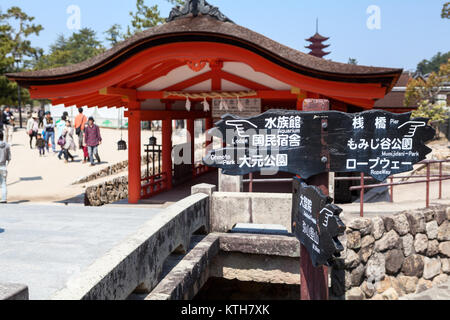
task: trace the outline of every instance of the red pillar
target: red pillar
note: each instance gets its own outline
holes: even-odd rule
[[[191,144],[190,145],[191,153],[191,164],[194,171],[195,155],[195,120],[193,119],[187,119],[187,127],[188,139],[187,143]]]
[[[128,141],[129,145],[128,150],[128,158],[129,162],[128,173],[128,195],[130,204],[137,204],[141,198],[141,124],[140,103],[135,101],[129,104],[128,133]]]
[[[167,119],[162,121],[162,172],[165,172],[167,177],[167,188],[168,190],[172,189],[173,169],[172,153],[173,147],[172,143],[173,123],[171,119]]]

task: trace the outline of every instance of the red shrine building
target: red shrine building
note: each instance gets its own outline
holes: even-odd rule
[[[29,89],[32,99],[50,99],[53,105],[85,107],[126,107],[128,120],[129,202],[134,203],[151,195],[148,188],[158,188],[166,190],[172,188],[173,163],[172,154],[172,133],[174,120],[187,120],[187,129],[194,140],[194,120],[204,119],[206,129],[211,128],[219,113],[214,102],[218,99],[238,98],[258,101],[256,112],[261,113],[274,108],[301,110],[305,99],[310,98],[329,99],[332,111],[355,112],[373,109],[376,101],[385,97],[393,88],[402,73],[401,69],[360,66],[334,62],[301,52],[278,43],[262,35],[234,23],[215,8],[203,0],[188,0],[185,6],[173,9],[166,23],[149,29],[132,37],[100,55],[78,64],[47,70],[10,74],[8,78]],[[162,120],[162,181],[155,182],[149,177],[141,179],[141,121]],[[323,45],[319,46],[324,38],[314,36],[312,50],[323,49]],[[202,171],[193,164],[192,175],[196,175]],[[212,110],[205,108],[205,101],[210,105]],[[186,109],[188,100],[191,107]]]

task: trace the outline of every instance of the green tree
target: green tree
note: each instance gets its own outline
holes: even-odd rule
[[[38,35],[44,29],[41,25],[33,23],[34,17],[29,16],[18,7],[15,6],[8,9],[5,13],[0,12],[0,104],[17,105],[18,101],[17,87],[16,83],[8,81],[4,75],[5,73],[22,71],[27,69],[31,66],[33,61],[37,59],[42,53],[42,49],[32,46],[29,36]],[[29,96],[28,91],[23,89],[21,92],[23,102],[29,102]],[[19,58],[17,66],[15,59],[15,55]]]
[[[49,54],[43,56],[36,60],[35,65],[35,69],[43,69],[59,67],[79,63],[95,56],[103,52],[105,49],[97,38],[96,32],[93,30],[88,28],[84,28],[72,34],[69,38],[65,38],[62,34],[58,36],[54,44],[51,45]]]
[[[110,45],[114,46],[118,43],[132,36],[137,33],[149,28],[159,25],[165,22],[165,18],[161,16],[158,4],[152,5],[147,5],[144,0],[136,0],[136,7],[135,11],[129,12],[131,19],[131,25],[126,26],[126,32],[122,32],[122,27],[118,24],[113,25],[105,32],[106,38]],[[185,4],[185,0],[165,0],[174,5],[180,6]]]
[[[111,44],[109,45],[114,46],[125,38],[125,36],[122,32],[122,28],[119,24],[115,24],[105,32],[104,33],[106,36],[106,40]]]
[[[129,13],[132,19],[131,22],[132,29],[128,28],[128,36],[144,30],[145,29],[156,26],[164,22],[164,18],[160,15],[159,6],[156,4],[152,6],[147,6],[144,2],[144,0],[136,0],[136,11]]]
[[[424,117],[428,118],[433,122],[438,123],[442,122],[448,118],[447,111],[444,103],[438,102],[438,96],[441,92],[444,85],[450,81],[450,58],[446,63],[442,64],[438,72],[432,72],[427,79],[417,78],[419,79],[412,79],[408,84],[405,97],[405,107],[414,104],[418,105],[418,109],[413,114],[414,117]]]
[[[349,64],[354,65],[358,65],[358,63],[357,59],[353,58],[349,58],[348,63]]]
[[[441,65],[447,62],[450,57],[450,52],[444,53],[439,52],[429,60],[425,59],[420,62],[417,67],[417,71],[424,75],[433,72],[439,72],[440,68]]]
[[[446,2],[443,6],[442,13],[441,12],[441,17],[444,19],[450,19],[450,2]]]

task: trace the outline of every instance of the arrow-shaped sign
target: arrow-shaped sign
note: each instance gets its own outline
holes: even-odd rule
[[[371,111],[355,114],[349,114],[335,111],[321,112],[308,112],[273,110],[246,120],[229,114],[224,116],[208,134],[221,138],[228,144],[226,148],[210,151],[204,159],[206,165],[223,169],[226,175],[243,175],[264,170],[290,172],[306,179],[317,174],[329,171],[334,172],[363,172],[382,182],[391,175],[413,170],[413,165],[425,159],[432,150],[424,144],[435,136],[435,130],[428,125],[428,119],[411,119],[411,113],[395,114],[383,111]]]

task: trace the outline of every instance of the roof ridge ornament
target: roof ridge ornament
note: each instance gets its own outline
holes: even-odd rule
[[[172,9],[169,16],[166,20],[166,22],[170,22],[180,18],[192,15],[194,17],[201,15],[207,15],[216,19],[223,22],[228,22],[235,23],[227,17],[216,7],[211,5],[205,0],[186,0],[186,1],[183,7],[177,6]]]

